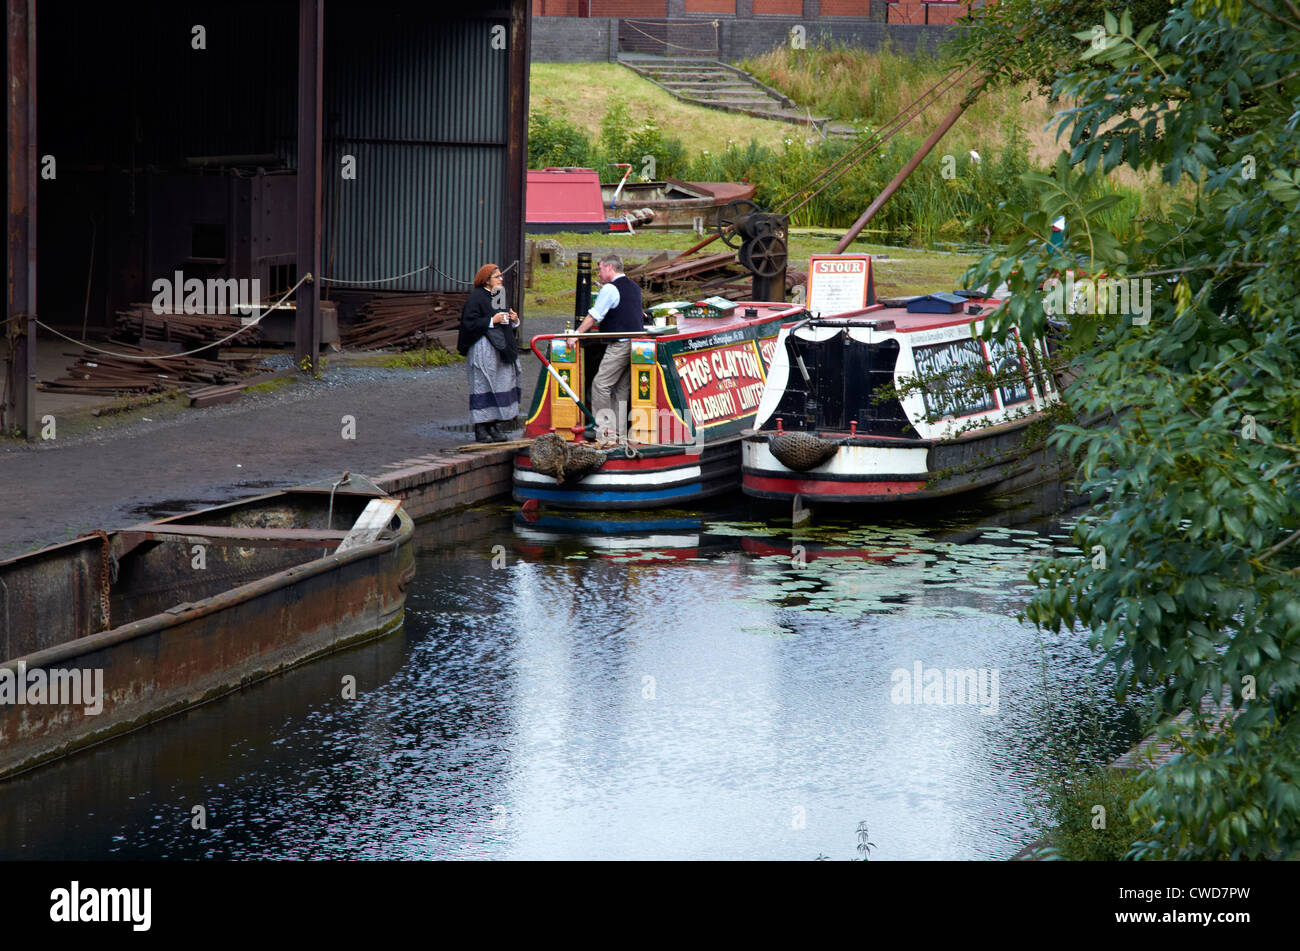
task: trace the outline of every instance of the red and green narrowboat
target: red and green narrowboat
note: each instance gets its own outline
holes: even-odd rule
[[[807,316],[801,306],[782,303],[732,303],[714,299],[694,305],[679,305],[660,325],[631,336],[630,395],[624,440],[618,447],[599,452],[576,443],[590,419],[588,393],[604,347],[611,337],[626,338],[628,334],[543,335],[533,338],[532,349],[543,365],[527,421],[524,436],[534,440],[532,448],[515,456],[512,494],[516,501],[569,509],[606,510],[677,507],[740,489],[742,433],[753,424],[766,381],[768,364],[782,325]],[[541,448],[550,445],[574,465],[551,465],[542,459]]]

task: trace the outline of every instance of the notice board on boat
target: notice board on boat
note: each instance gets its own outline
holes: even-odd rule
[[[827,316],[860,310],[875,303],[875,299],[870,256],[865,254],[844,254],[840,255],[811,255],[810,260],[806,304],[808,311],[815,315]]]
[[[722,345],[674,354],[672,358],[693,424],[705,428],[733,421],[756,411],[765,384],[766,372],[756,341],[748,338]]]

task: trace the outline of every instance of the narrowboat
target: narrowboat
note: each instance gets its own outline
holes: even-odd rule
[[[517,513],[514,524],[515,550],[523,556],[532,559],[542,559],[549,553],[579,553],[600,559],[616,559],[648,555],[658,560],[686,560],[710,553],[734,548],[735,538],[710,533],[703,515],[669,510],[663,513],[624,513],[617,515],[596,512],[534,513]]]
[[[0,777],[8,776],[214,698],[322,654],[396,630],[402,624],[406,589],[414,575],[413,522],[400,505],[363,477],[345,474],[343,479],[303,486],[79,538],[0,562],[0,634]]]
[[[855,310],[808,318],[781,331],[754,426],[743,444],[743,492],[754,498],[795,503],[797,518],[802,503],[888,503],[939,498],[986,490],[1009,491],[1059,478],[1062,461],[1043,446],[1042,427],[1031,429],[1060,398],[1057,381],[1048,367],[1048,352],[1041,341],[1021,341],[1014,332],[1002,345],[979,339],[986,320],[1002,301],[964,294],[929,294],[889,306],[876,302]]]
[[[801,306],[782,303],[736,303],[714,298],[694,304],[680,302],[651,309],[655,323],[640,334],[541,335],[533,338],[531,347],[543,366],[523,435],[534,442],[514,457],[513,498],[526,505],[591,510],[673,508],[740,488],[741,435],[753,422],[766,381],[767,366],[782,326],[806,314]],[[578,442],[590,417],[588,393],[608,340],[630,338],[630,395],[625,438],[618,447],[603,452]]]

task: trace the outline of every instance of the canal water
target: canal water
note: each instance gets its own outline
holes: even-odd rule
[[[422,525],[403,631],[316,662],[0,785],[0,858],[661,859],[856,859],[861,826],[873,844],[871,859],[1007,859],[1035,838],[1028,805],[1049,762],[1048,731],[1117,722],[1114,708],[1093,685],[1096,660],[1078,635],[1042,633],[1015,618],[1030,594],[1024,571],[1036,558],[1070,544],[1061,522],[1028,509],[933,512],[792,530],[748,509],[652,516],[544,517],[528,524],[509,506],[492,506]]]

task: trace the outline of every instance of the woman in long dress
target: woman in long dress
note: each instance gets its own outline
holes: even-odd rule
[[[462,311],[458,340],[458,351],[466,356],[470,391],[469,404],[477,442],[501,442],[508,438],[507,434],[519,412],[521,371],[515,334],[520,319],[513,309],[501,309],[494,302],[494,297],[503,286],[502,272],[493,264],[486,264],[476,273],[473,290],[469,294]]]

